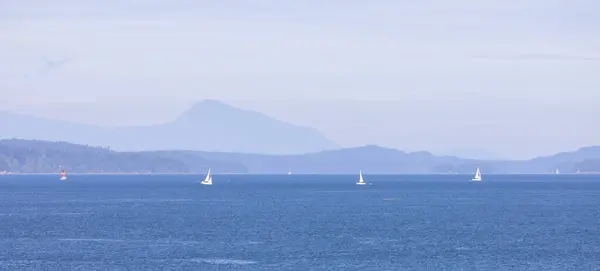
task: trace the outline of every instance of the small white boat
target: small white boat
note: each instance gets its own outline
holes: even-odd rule
[[[212,180],[211,171],[209,167],[208,172],[205,178],[201,183],[201,184],[206,185],[212,185]]]
[[[482,181],[482,178],[481,173],[479,168],[477,168],[475,175],[471,181]]]
[[[62,181],[67,180],[67,178],[66,171],[63,169],[60,175],[60,180]]]
[[[366,183],[363,178],[362,173],[362,171],[359,171],[359,179],[356,184],[357,185],[366,185]]]
[[[292,175],[291,169],[289,169],[288,174],[288,175]]]
[[[555,171],[555,174],[559,174],[559,170],[557,168]]]

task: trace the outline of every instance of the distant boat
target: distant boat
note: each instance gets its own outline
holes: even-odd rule
[[[481,173],[479,168],[477,168],[475,175],[471,181],[482,181],[482,178]]]
[[[212,177],[210,173],[211,173],[210,169],[209,167],[208,172],[205,178],[201,183],[201,184],[206,185],[212,185]]]
[[[559,170],[557,168],[555,171],[555,174],[559,174]]]
[[[66,171],[63,169],[60,175],[60,180],[62,181],[67,180],[67,178]]]
[[[288,174],[288,175],[292,175],[291,169],[289,169]]]
[[[362,173],[362,171],[359,171],[359,179],[356,184],[357,185],[366,185],[366,183],[363,178]]]

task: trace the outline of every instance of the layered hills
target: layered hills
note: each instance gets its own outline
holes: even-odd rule
[[[589,147],[570,152],[520,161],[490,161],[466,159],[448,156],[439,156],[426,152],[405,152],[373,145],[361,147],[322,151],[298,155],[277,155],[176,150],[162,151],[123,152],[101,147],[96,147],[62,142],[10,139],[0,141],[0,171],[19,172],[56,172],[60,166],[72,172],[99,173],[201,173],[210,168],[216,173],[286,174],[289,170],[295,173],[328,174],[355,174],[359,169],[370,173],[395,174],[473,173],[476,167],[480,167],[484,173],[552,173],[557,169],[563,173],[571,173],[600,172],[600,147]]]
[[[54,120],[0,111],[0,138],[7,139],[11,138],[59,141],[97,146],[108,146],[112,149],[122,151],[182,150],[274,154],[299,154],[339,148],[338,144],[329,139],[313,128],[294,125],[270,117],[256,111],[240,109],[215,100],[204,100],[191,107],[171,122],[156,125],[110,128]]]

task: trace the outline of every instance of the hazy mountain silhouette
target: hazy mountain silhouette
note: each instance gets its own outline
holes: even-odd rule
[[[483,160],[467,159],[449,156],[437,156],[427,152],[405,152],[373,145],[367,146],[324,151],[301,155],[269,155],[204,152],[193,152],[202,157],[213,160],[230,161],[242,164],[252,173],[284,173],[290,170],[297,173],[355,173],[359,170],[374,173],[451,173],[472,174],[478,166],[485,173],[536,173],[540,174],[551,173],[557,168],[563,173],[575,173],[578,169],[582,172],[600,171],[600,147],[584,148],[578,151],[558,154],[554,156],[537,158],[529,160]],[[594,170],[596,163],[598,163],[597,170]]]
[[[5,170],[19,172],[51,172],[57,169],[57,165],[64,165],[72,171],[83,172],[204,172],[210,167],[217,173],[268,173],[283,174],[290,170],[295,173],[320,173],[329,174],[334,173],[355,174],[360,170],[370,173],[407,173],[411,174],[450,173],[472,174],[478,166],[484,174],[495,173],[552,173],[558,168],[562,173],[587,172],[600,172],[600,147],[592,147],[529,160],[513,161],[489,161],[466,159],[447,156],[437,156],[427,152],[413,152],[409,153],[373,145],[317,152],[300,155],[273,155],[215,152],[189,151],[165,151],[119,152],[109,150],[105,148],[91,147],[61,142],[22,140],[0,140],[0,171]]]
[[[104,141],[109,134],[109,130],[94,126],[79,124],[63,121],[50,120],[43,118],[24,115],[11,113],[6,111],[0,111],[0,136],[3,140],[9,138],[50,140],[55,141],[66,141],[81,144],[106,145],[98,143]]]
[[[213,161],[202,157],[191,155],[185,155],[181,153],[133,152],[120,152],[112,151],[106,148],[73,144],[65,142],[56,142],[33,140],[0,140],[0,171],[36,173],[41,172],[45,173],[58,172],[62,167],[70,172],[89,173],[203,173],[210,168],[215,172],[246,172],[247,170],[244,166],[233,162],[221,161]]]
[[[298,154],[338,148],[338,145],[313,128],[297,126],[274,119],[254,111],[239,109],[215,100],[206,100],[195,105],[172,122],[158,125],[147,126],[112,128],[105,128],[14,114],[7,112],[0,112],[0,127],[3,127],[0,135],[4,138],[14,138],[65,141],[81,144],[108,146],[116,150],[131,151],[156,150],[192,150],[272,154]]]
[[[558,168],[560,172],[569,173],[580,171],[583,172],[600,172],[600,146],[590,146],[588,147],[584,147],[572,152],[562,152],[554,155],[538,157],[528,161],[529,166],[537,168],[544,169],[548,172],[552,172]]]
[[[475,161],[447,156],[436,156],[428,152],[406,152],[374,145],[323,151],[301,155],[269,155],[230,153],[207,152],[193,152],[210,160],[230,161],[242,164],[252,173],[285,173],[289,170],[298,173],[356,173],[360,170],[373,173],[456,173],[459,169],[464,173],[473,172],[478,165]]]
[[[449,151],[440,152],[436,152],[436,153],[445,155],[465,158],[469,159],[482,160],[505,160],[505,157],[493,152],[484,149],[472,148],[460,148],[458,149],[453,149]]]

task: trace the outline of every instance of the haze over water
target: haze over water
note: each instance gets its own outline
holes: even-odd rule
[[[551,1],[543,0],[513,1],[440,0],[314,1],[199,1],[3,0],[0,8],[0,110],[77,123],[113,127],[169,123],[195,103],[208,98],[225,102],[239,108],[254,110],[282,121],[316,129],[341,146],[350,147],[373,144],[409,151],[430,151],[434,153],[481,159],[524,159],[600,144],[600,126],[596,125],[600,98],[600,37],[598,33],[600,2],[592,0]],[[239,126],[244,122],[223,125]]]
[[[365,174],[365,179],[374,185],[359,187],[354,184],[358,176],[314,175],[270,176],[250,175],[214,175],[214,186],[202,186],[196,182],[204,176],[181,175],[129,176],[71,175],[69,181],[61,183],[55,175],[0,175],[0,270],[464,270],[600,270],[600,264],[600,175],[485,175],[482,183],[468,183],[471,176],[457,175],[386,176]]]

